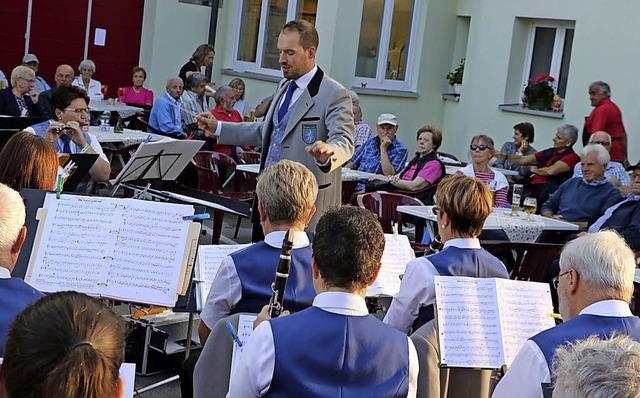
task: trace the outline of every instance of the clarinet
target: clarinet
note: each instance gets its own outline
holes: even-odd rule
[[[276,318],[283,312],[283,302],[286,284],[289,274],[291,259],[291,253],[293,245],[293,230],[288,230],[283,241],[280,257],[275,276],[275,280],[272,284],[273,295],[269,304],[270,308],[269,311],[271,318]]]

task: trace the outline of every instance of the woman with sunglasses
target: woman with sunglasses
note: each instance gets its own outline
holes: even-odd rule
[[[0,90],[0,115],[19,117],[37,117],[41,115],[36,105],[38,101],[38,93],[34,90],[35,78],[35,73],[31,68],[24,66],[19,66],[14,68],[11,74],[11,82],[12,88],[7,88]]]
[[[486,185],[476,179],[461,175],[446,176],[440,183],[436,193],[436,204],[433,208],[437,223],[439,234],[444,245],[443,250],[438,253],[412,260],[408,264],[397,295],[393,299],[384,322],[403,332],[408,333],[417,329],[434,318],[435,287],[434,276],[461,276],[481,278],[509,278],[508,272],[501,261],[480,247],[479,238],[485,221],[492,211],[492,197]]]
[[[470,151],[473,163],[461,169],[457,173],[481,180],[489,189],[494,194],[494,199],[493,203],[495,207],[504,208],[508,207],[507,194],[509,185],[505,176],[501,173],[489,167],[489,161],[495,154],[493,138],[483,134],[472,137]]]

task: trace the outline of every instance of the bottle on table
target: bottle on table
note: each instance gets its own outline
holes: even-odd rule
[[[124,125],[121,117],[119,117],[115,127],[114,129],[114,133],[124,133]]]

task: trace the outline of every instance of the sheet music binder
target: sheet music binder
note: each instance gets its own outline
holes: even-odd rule
[[[89,173],[91,168],[99,157],[99,154],[90,154],[86,153],[82,154],[78,153],[76,154],[66,154],[62,156],[68,157],[61,166],[63,167],[72,161],[76,164],[76,168],[67,179],[64,183],[63,188],[63,192],[73,192]]]

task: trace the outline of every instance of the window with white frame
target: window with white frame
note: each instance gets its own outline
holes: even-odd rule
[[[364,0],[360,29],[354,86],[359,87],[405,90],[411,89],[411,79],[416,35],[418,10],[421,2],[416,0]]]
[[[317,0],[242,0],[239,10],[238,20],[241,21],[236,32],[234,62],[234,69],[240,71],[247,71],[268,74],[276,76],[281,76],[278,58],[277,40],[282,27],[286,22],[297,18],[301,18],[315,24],[317,5]]]
[[[527,53],[524,68],[523,83],[523,87],[526,85],[529,78],[533,79],[540,74],[546,74],[554,77],[554,90],[560,97],[565,98],[575,26],[573,22],[560,22],[534,21],[530,30]]]

